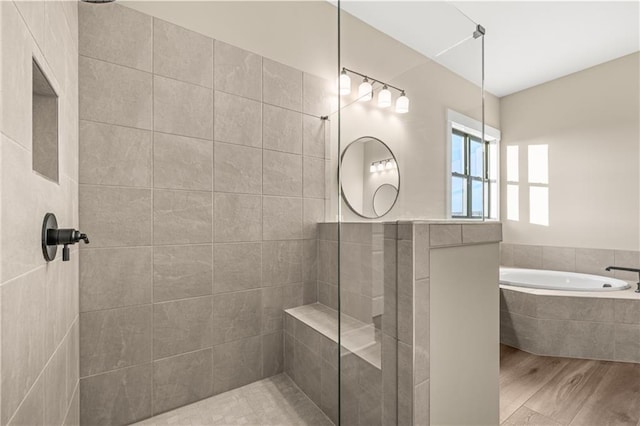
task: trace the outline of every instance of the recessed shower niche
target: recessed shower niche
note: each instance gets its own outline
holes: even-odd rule
[[[33,60],[32,83],[32,138],[33,142],[32,151],[32,169],[41,175],[53,181],[58,183],[58,96],[44,73],[35,60]]]

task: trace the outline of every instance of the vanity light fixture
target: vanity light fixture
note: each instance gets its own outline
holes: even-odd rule
[[[358,101],[363,102],[370,101],[372,98],[372,92],[373,88],[367,77],[365,77],[363,81],[360,85],[358,89]]]
[[[397,168],[395,161],[391,158],[388,159],[386,159],[378,161],[372,162],[370,166],[370,173],[374,173],[379,172],[391,170]]]
[[[391,93],[388,89],[388,85],[384,85],[382,90],[378,93],[378,107],[382,108],[386,108],[390,106],[391,104]]]
[[[351,91],[351,80],[347,73],[345,69],[343,69],[340,75],[339,80],[339,89],[340,95],[346,95],[350,93]]]
[[[402,93],[401,91],[401,96],[396,100],[396,104],[395,109],[396,113],[398,113],[403,114],[408,112],[409,110],[409,99],[408,99],[403,91]]]
[[[381,108],[387,108],[391,106],[392,102],[392,95],[390,89],[395,90],[401,94],[397,99],[395,105],[395,112],[402,114],[409,112],[409,98],[405,95],[405,90],[394,86],[390,84],[350,69],[343,67],[338,78],[339,94],[343,96],[351,94],[351,80],[348,73],[354,74],[363,78],[363,82],[358,86],[358,96],[357,101],[362,102],[366,102],[373,99],[374,84],[379,83],[382,87],[377,96],[377,105]]]

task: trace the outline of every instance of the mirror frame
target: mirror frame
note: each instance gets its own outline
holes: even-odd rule
[[[394,153],[388,145],[378,138],[371,136],[361,136],[352,141],[345,147],[340,156],[340,161],[338,173],[338,179],[340,187],[341,198],[353,213],[362,218],[367,219],[378,219],[386,215],[393,209],[397,202],[399,196],[401,184],[400,166]],[[389,209],[383,214],[376,216],[366,216],[357,211],[349,202],[344,191],[340,171],[342,168],[344,157],[351,146],[364,139],[372,139],[382,144],[390,153],[396,165],[396,169],[398,174],[397,193],[393,203]],[[374,196],[375,198],[375,191]]]

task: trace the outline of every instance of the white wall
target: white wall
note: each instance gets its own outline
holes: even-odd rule
[[[447,107],[480,120],[481,93],[478,87],[404,45],[349,15],[341,13],[341,65],[354,69],[405,88],[411,100],[411,112],[402,116],[357,103],[344,109],[341,119],[341,143],[343,147],[356,138],[366,135],[378,137],[387,143],[398,158],[402,182],[398,202],[384,220],[406,218],[445,218],[445,177]],[[262,2],[187,2],[123,1],[127,6],[281,62],[307,72],[335,81],[338,68],[338,10],[326,1]],[[326,219],[335,221],[337,213],[337,113],[330,116],[332,141],[327,190],[331,201],[328,205]],[[486,111],[488,124],[499,128],[498,99],[488,93]],[[476,39],[474,49],[475,53],[468,63],[480,73],[480,44]],[[344,220],[362,220],[343,206]],[[475,29],[469,21],[469,35]],[[353,78],[353,83],[356,87],[360,82]],[[447,55],[456,55],[455,49]]]
[[[519,204],[520,217],[518,221],[504,220],[504,241],[511,243],[556,246],[634,250],[640,249],[640,82],[640,52],[501,98],[500,104],[502,133],[502,176],[506,176],[506,146],[519,145],[519,167],[520,171]],[[548,144],[549,156],[549,226],[534,225],[529,222],[528,186],[526,182],[528,169],[526,153],[529,145]],[[502,215],[506,217],[506,200],[503,196]],[[507,190],[503,179],[502,194]]]

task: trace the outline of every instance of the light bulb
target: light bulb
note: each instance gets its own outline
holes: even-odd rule
[[[378,107],[382,108],[386,108],[390,106],[391,104],[391,93],[388,89],[386,85],[385,85],[378,95]]]
[[[370,167],[370,173],[375,173],[376,171],[376,166],[373,162]]]
[[[396,100],[396,108],[395,106],[396,113],[407,113],[409,110],[409,98],[404,94],[406,93],[402,92],[400,97]]]
[[[339,92],[341,96],[350,94],[351,90],[351,80],[349,76],[347,74],[345,70],[343,70],[340,75],[339,80]]]
[[[393,162],[392,160],[388,160],[386,163],[385,167],[388,171],[389,170],[393,169]]]
[[[367,78],[365,77],[364,81],[359,85],[358,92],[358,99],[360,102],[364,102],[369,101],[372,99],[372,86],[369,82]]]
[[[379,162],[377,166],[377,170],[379,171],[383,171],[384,170],[384,166],[383,162]]]

